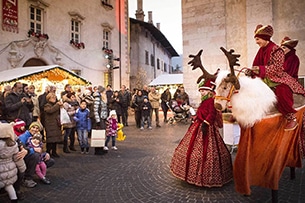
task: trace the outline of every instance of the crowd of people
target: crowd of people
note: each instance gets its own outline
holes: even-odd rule
[[[123,84],[120,90],[115,90],[109,85],[105,88],[102,86],[88,87],[83,91],[73,91],[72,86],[67,84],[62,92],[57,92],[56,87],[51,85],[47,86],[42,94],[37,95],[35,91],[35,86],[22,83],[18,81],[12,86],[5,86],[3,91],[0,95],[0,118],[1,124],[0,129],[10,127],[13,133],[9,134],[3,134],[3,138],[10,137],[12,143],[16,142],[19,150],[12,155],[15,161],[23,161],[26,166],[24,170],[20,167],[17,171],[16,176],[16,181],[13,182],[16,196],[12,195],[9,189],[7,190],[12,200],[25,198],[20,189],[21,185],[31,188],[37,185],[32,176],[36,174],[43,184],[51,184],[51,180],[47,178],[47,169],[55,164],[55,159],[60,158],[58,150],[59,143],[63,145],[62,153],[71,153],[71,151],[77,151],[75,146],[77,138],[81,154],[88,154],[90,146],[88,139],[91,135],[92,129],[98,130],[103,129],[106,131],[106,139],[105,146],[94,148],[94,154],[98,155],[103,154],[108,150],[108,142],[112,139],[111,145],[113,150],[117,150],[115,139],[117,135],[117,126],[120,122],[123,126],[128,126],[128,110],[130,106],[134,108],[135,115],[136,127],[142,130],[147,123],[147,129],[152,129],[152,114],[154,113],[156,118],[155,123],[155,127],[160,128],[159,113],[160,104],[163,104],[162,108],[166,119],[168,108],[163,105],[172,99],[171,95],[167,88],[161,96],[155,87],[148,88],[145,84],[142,90],[136,89],[133,95]],[[62,109],[67,113],[69,122],[61,122],[61,114]]]

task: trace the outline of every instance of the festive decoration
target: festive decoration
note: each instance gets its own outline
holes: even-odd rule
[[[2,3],[2,29],[6,31],[14,32],[18,33],[18,0],[13,1],[9,0],[3,0]]]
[[[106,54],[110,55],[113,54],[113,50],[111,49],[110,49],[103,47],[102,49],[105,53]],[[106,56],[106,58],[107,58],[107,57]]]
[[[28,37],[32,37],[36,38],[40,40],[48,40],[49,38],[49,36],[47,34],[43,33],[44,34],[39,33],[35,33],[33,30],[29,30],[28,33]]]
[[[78,43],[71,39],[70,42],[70,44],[79,49],[82,49],[80,48],[84,49],[85,48],[85,44],[82,42]]]
[[[60,66],[54,65],[53,66],[37,67],[24,67],[7,70],[0,72],[0,85],[6,84],[9,83],[13,83],[21,80],[28,81],[40,81],[44,79],[48,79],[49,81],[56,82],[60,82],[65,80],[68,83],[72,85],[86,85],[91,83],[73,72]],[[18,73],[24,73],[19,75],[18,77]],[[12,75],[12,77],[9,76]]]

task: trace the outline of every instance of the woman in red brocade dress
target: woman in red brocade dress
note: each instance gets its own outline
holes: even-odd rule
[[[208,187],[220,187],[232,180],[233,176],[232,169],[232,163],[231,156],[219,132],[219,128],[222,127],[222,115],[214,107],[214,103],[212,86],[210,80],[207,80],[204,84],[199,86],[199,90],[202,96],[202,101],[197,111],[195,118],[193,122],[175,150],[173,156],[170,166],[171,171],[176,177],[194,185]]]

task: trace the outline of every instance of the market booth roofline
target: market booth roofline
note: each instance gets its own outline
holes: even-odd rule
[[[154,86],[171,85],[178,85],[183,84],[183,74],[163,74],[161,75],[160,75],[156,78],[150,83],[149,82],[149,86]]]
[[[6,70],[0,72],[0,85],[2,85],[6,83],[11,83],[15,81],[22,80],[34,80],[38,81],[42,79],[47,79],[50,81],[55,81],[59,82],[60,81],[67,80],[69,84],[74,85],[87,85],[92,83],[73,72],[62,67],[63,66],[55,65],[50,65],[48,66],[43,66],[23,67]]]

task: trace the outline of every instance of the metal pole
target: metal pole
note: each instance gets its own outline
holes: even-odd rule
[[[119,64],[119,87],[121,87],[121,82],[122,68],[121,63],[122,59],[121,52],[121,0],[119,0],[119,59],[120,57]]]

